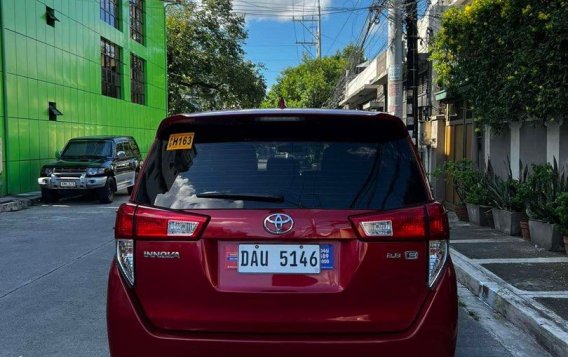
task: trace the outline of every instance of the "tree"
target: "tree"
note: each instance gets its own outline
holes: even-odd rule
[[[431,56],[440,85],[459,94],[464,99],[472,103],[475,119],[482,124],[488,124],[497,129],[506,121],[519,121],[536,118],[547,120],[558,120],[566,117],[568,110],[568,15],[568,3],[564,0],[535,1],[530,0],[474,0],[465,8],[450,8],[443,16],[440,30],[435,37]]]
[[[264,77],[260,73],[260,67],[244,58],[243,45],[247,35],[244,25],[244,18],[233,13],[231,0],[204,0],[198,3],[187,0],[181,5],[169,6],[167,12],[167,37],[169,109],[171,113],[190,112],[228,108],[246,108],[259,106],[265,94],[266,88]]]
[[[348,46],[343,52],[339,52],[332,56],[319,59],[314,59],[304,56],[301,63],[297,66],[284,69],[277,79],[276,83],[272,87],[262,105],[263,107],[276,108],[280,97],[284,98],[288,107],[305,108],[321,108],[326,101],[332,94],[336,84],[339,79],[344,73],[347,61],[354,50],[354,46]]]

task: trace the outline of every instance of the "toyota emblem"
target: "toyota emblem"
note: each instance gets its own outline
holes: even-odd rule
[[[293,219],[289,215],[277,213],[278,214],[272,214],[266,217],[264,221],[264,227],[269,233],[276,234],[283,234],[287,233],[292,230],[294,223]]]

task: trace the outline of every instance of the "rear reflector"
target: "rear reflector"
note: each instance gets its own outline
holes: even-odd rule
[[[139,207],[136,212],[136,223],[134,229],[136,239],[152,238],[184,238],[197,239],[208,221],[209,217],[192,213],[176,212],[166,210],[142,207]]]

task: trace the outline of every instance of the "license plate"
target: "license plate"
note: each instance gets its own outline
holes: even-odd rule
[[[76,183],[74,182],[68,182],[62,181],[64,182],[60,182],[60,186],[63,187],[76,187]]]
[[[237,268],[239,273],[256,273],[279,274],[320,274],[320,245],[303,245],[265,244],[240,244],[238,248]]]

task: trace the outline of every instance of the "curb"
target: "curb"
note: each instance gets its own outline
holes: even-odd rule
[[[468,288],[471,292],[518,327],[524,330],[534,337],[539,344],[554,356],[561,357],[568,356],[568,330],[563,326],[564,322],[551,315],[546,311],[536,308],[530,299],[525,298],[516,294],[494,278],[485,273],[483,268],[466,260],[460,253],[451,248],[451,255],[458,281]]]
[[[15,196],[0,197],[0,213],[7,212],[12,212],[22,210],[41,202],[41,196],[39,195],[30,194],[26,195],[19,196],[13,197]]]

